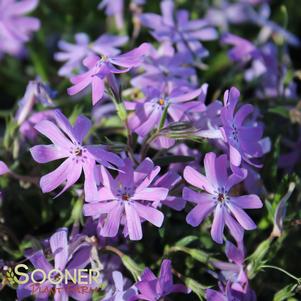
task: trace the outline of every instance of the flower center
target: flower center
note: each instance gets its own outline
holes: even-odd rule
[[[101,56],[101,61],[103,62],[108,60],[108,56],[104,55]]]
[[[236,126],[234,125],[232,125],[232,134],[231,132],[232,136],[232,139],[236,142],[238,143],[239,142],[238,139],[238,131]]]
[[[163,106],[165,104],[165,100],[162,98],[160,98],[158,102],[159,105]]]
[[[70,150],[70,154],[71,154],[73,160],[74,160],[77,164],[80,160],[83,164],[87,158],[86,153],[87,150],[78,143],[79,144],[74,145]]]
[[[127,202],[131,200],[131,196],[133,195],[132,190],[132,188],[130,187],[125,187],[120,183],[119,187],[117,191],[116,195],[119,199],[121,201]]]
[[[124,193],[121,198],[122,198],[123,201],[128,201],[130,197],[128,194]]]
[[[74,154],[77,156],[82,156],[82,153],[83,151],[81,147],[76,147],[74,151]]]
[[[218,191],[214,191],[215,195],[213,198],[213,199],[221,204],[225,203],[228,199],[229,201],[228,191],[226,191],[224,187],[220,187],[216,190]]]
[[[223,193],[219,193],[217,199],[218,201],[222,203],[222,201],[223,203],[225,199],[225,195]]]

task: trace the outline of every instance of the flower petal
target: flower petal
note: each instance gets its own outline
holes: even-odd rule
[[[86,117],[82,115],[79,115],[74,125],[73,130],[75,137],[80,144],[84,141],[83,140],[88,133],[92,125],[90,120]]]
[[[241,227],[227,211],[227,210],[224,211],[225,215],[225,222],[227,226],[228,227],[231,234],[235,239],[238,243],[239,242],[243,240],[244,232],[243,228]]]
[[[40,182],[40,186],[44,194],[45,193],[49,192],[55,189],[67,180],[68,176],[69,176],[70,166],[72,167],[73,163],[71,159],[69,158],[63,162],[60,166],[53,171],[41,177]]]
[[[193,208],[189,213],[186,218],[186,222],[192,226],[195,227],[201,224],[204,218],[208,216],[213,210],[215,206],[216,205],[212,202],[211,201],[207,202],[204,202],[200,203]]]
[[[115,209],[118,205],[118,202],[116,201],[110,201],[112,202],[108,202],[92,203],[84,204],[83,209],[83,214],[86,216],[91,216],[96,218],[97,217],[101,214],[106,214],[110,212]]]
[[[212,195],[207,193],[200,193],[193,190],[187,187],[184,187],[183,189],[183,193],[182,195],[185,200],[192,202],[196,204],[210,202],[214,203]]]
[[[215,211],[212,225],[211,230],[211,236],[214,241],[220,244],[224,243],[223,242],[223,234],[225,222],[224,217],[224,207],[218,204],[216,207]]]
[[[229,145],[230,156],[230,160],[233,165],[236,166],[240,166],[241,162],[241,156],[240,152],[234,147],[235,146]]]
[[[235,205],[231,202],[228,202],[228,206],[230,210],[236,219],[242,227],[246,230],[252,230],[256,228],[256,224],[253,221],[244,211],[244,210],[239,207]]]
[[[96,75],[92,77],[92,102],[94,106],[103,96],[104,94],[104,79],[101,77],[97,75]]]
[[[201,174],[190,166],[186,166],[183,173],[184,179],[190,184],[196,187],[206,191],[213,194],[214,193],[214,189],[211,184],[205,176]]]
[[[139,200],[156,201],[162,200],[166,199],[166,198],[168,194],[168,190],[167,188],[157,187],[151,187],[138,191],[140,192],[135,192],[131,199],[135,200]]]
[[[31,154],[34,160],[39,163],[45,163],[56,160],[64,158],[69,156],[69,153],[65,149],[56,147],[55,145],[38,145],[31,148],[30,149]]]
[[[149,206],[145,206],[136,202],[133,205],[140,217],[141,217],[148,221],[154,225],[158,227],[161,227],[164,219],[164,217],[163,213],[158,210],[154,208]]]
[[[72,144],[67,138],[56,125],[52,122],[48,120],[42,120],[42,121],[35,125],[35,129],[48,138],[53,142],[53,144],[57,145],[64,149],[70,149],[71,146],[72,148]]]
[[[124,210],[124,207],[120,204],[116,205],[113,211],[112,209],[107,215],[104,225],[101,230],[100,234],[103,236],[108,237],[115,237],[118,233],[119,228],[121,219],[121,216]]]
[[[68,246],[67,231],[69,231],[65,228],[62,228],[52,235],[49,240],[50,246],[52,253],[54,256],[54,264],[56,269],[62,270],[65,268],[68,258]]]
[[[237,206],[244,209],[251,209],[262,208],[263,205],[261,200],[260,199],[257,195],[251,194],[253,195],[247,195],[236,197],[232,197],[230,198],[230,202],[234,203]]]
[[[125,209],[127,225],[129,236],[130,239],[133,240],[138,240],[142,239],[143,233],[142,235],[142,231],[141,222],[139,216],[136,211],[130,204],[126,203],[125,205]]]

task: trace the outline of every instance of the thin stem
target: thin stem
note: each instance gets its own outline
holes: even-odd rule
[[[105,246],[103,249],[103,250],[112,252],[119,256],[121,259],[125,254],[116,248],[112,246],[108,245],[109,246]]]
[[[150,146],[150,143],[155,140],[158,136],[160,136],[159,132],[157,130],[155,133],[145,140],[145,141],[142,146],[141,151],[141,160],[142,162],[145,158],[147,154],[148,150]]]
[[[282,272],[296,281],[297,281],[298,284],[301,284],[301,279],[295,276],[283,269],[279,267],[270,265],[263,265],[262,268],[268,268],[277,270]]]
[[[39,178],[37,177],[33,177],[20,175],[15,173],[16,172],[11,171],[7,174],[9,175],[13,178],[21,181],[31,183],[37,185],[38,185],[39,181]]]

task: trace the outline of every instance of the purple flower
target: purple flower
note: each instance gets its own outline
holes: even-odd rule
[[[103,215],[106,217],[99,219],[104,221],[103,225],[99,224],[100,230],[100,235],[107,237],[115,237],[118,233],[120,224],[124,224],[124,234],[128,233],[131,240],[140,240],[142,237],[141,221],[146,220],[158,227],[162,226],[164,216],[160,211],[154,208],[153,203],[167,199],[168,188],[158,187],[154,187],[152,183],[154,179],[158,174],[160,170],[160,166],[155,166],[151,160],[147,157],[135,170],[130,159],[124,159],[124,167],[119,172],[118,176],[114,179],[108,171],[102,165],[100,168],[100,181],[102,185],[98,192],[98,199],[86,199],[87,203],[83,208],[85,216],[92,216],[95,220]]]
[[[31,114],[33,107],[36,103],[40,103],[46,107],[50,107],[54,106],[52,99],[55,95],[55,92],[50,89],[47,85],[38,80],[33,81],[29,81],[24,96],[18,103],[19,108],[16,114],[15,118],[19,126],[27,119],[27,117]]]
[[[179,183],[181,180],[181,176],[180,176],[175,172],[171,170],[169,170],[169,171],[155,181],[154,186],[158,187],[162,187],[166,188],[170,191],[175,188],[177,188]],[[167,206],[175,210],[180,211],[185,208],[186,202],[183,198],[178,196],[168,195],[165,200],[159,201],[157,202],[158,206],[163,205]],[[155,203],[154,206],[156,206]]]
[[[0,161],[0,175],[3,175],[10,172],[10,171],[6,164],[2,161]]]
[[[135,111],[129,119],[130,126],[139,136],[144,137],[152,130],[158,128],[161,119],[165,110],[167,110],[168,117],[166,120],[166,126],[169,121],[179,121],[185,119],[186,113],[199,105],[199,101],[191,101],[202,93],[202,88],[196,90],[183,92],[174,90],[168,96],[155,89],[149,90],[149,93],[145,99],[129,103],[127,108]]]
[[[249,104],[244,105],[235,112],[235,108],[239,99],[240,93],[236,88],[232,87],[229,92],[228,89],[224,95],[224,107],[221,112],[222,128],[222,132],[225,140],[229,146],[229,154],[231,163],[235,166],[239,166],[243,160],[252,165],[257,165],[250,159],[261,157],[263,154],[260,142],[263,132],[263,125],[257,122],[253,122],[249,124],[246,121],[247,117],[253,112],[253,106]]]
[[[115,20],[116,27],[119,29],[123,29],[124,27],[124,18],[123,14],[124,10],[124,0],[116,0],[112,1],[108,0],[103,0],[98,4],[98,9],[105,9],[105,12],[107,16],[114,16]],[[132,0],[131,2],[137,5],[144,5],[146,1],[147,0]]]
[[[235,46],[229,51],[229,53],[228,54],[231,60],[245,63],[252,59],[260,57],[260,53],[257,49],[255,45],[247,40],[236,35],[228,33],[227,33],[222,36],[221,41],[223,44],[227,44]]]
[[[38,4],[39,0],[24,0],[20,1],[10,0],[2,0],[0,3],[0,41],[1,39],[0,48],[0,57],[2,52],[7,53],[11,55],[16,56],[20,55],[23,49],[23,45],[30,40],[31,33],[38,30],[40,26],[40,21],[36,18],[24,16],[26,14],[30,12],[35,9]]]
[[[143,90],[151,87],[155,87],[160,90],[164,90],[167,88],[172,90],[178,87],[193,87],[194,85],[188,81],[189,79],[196,76],[195,69],[189,66],[191,59],[185,55],[180,53],[176,53],[174,48],[169,42],[163,42],[158,49],[151,47],[149,55],[144,61],[142,65],[144,73],[135,77],[131,80],[131,84],[135,87],[137,87]]]
[[[235,185],[243,181],[246,175],[243,170],[240,170],[241,175],[238,175],[238,171],[228,176],[227,167],[228,169],[228,162],[226,154],[218,157],[212,152],[205,155],[204,162],[206,177],[191,167],[187,166],[184,171],[184,179],[190,184],[205,191],[200,193],[186,187],[183,190],[183,198],[188,201],[197,204],[186,217],[186,222],[195,227],[199,225],[208,215],[214,212],[214,216],[211,231],[211,236],[214,241],[218,243],[223,243],[223,234],[225,225],[229,228],[231,235],[238,241],[243,240],[243,229],[248,230],[252,230],[256,228],[255,224],[243,209],[253,209],[262,207],[262,201],[255,195],[231,196],[231,188]]]
[[[95,192],[91,180],[96,162],[113,169],[112,163],[116,166],[120,166],[124,163],[117,155],[107,151],[101,145],[83,145],[83,140],[88,133],[91,127],[90,121],[86,117],[79,115],[73,127],[66,117],[57,109],[54,114],[57,125],[48,120],[43,120],[35,126],[35,129],[48,138],[54,143],[50,145],[39,145],[35,146],[30,149],[33,159],[39,163],[47,163],[56,160],[66,158],[66,160],[56,169],[52,172],[42,177],[40,181],[40,185],[44,193],[52,191],[62,184],[66,184],[59,195],[69,188],[79,179],[83,170],[85,177],[85,189],[86,197],[91,193]]]
[[[128,39],[126,36],[117,36],[106,34],[101,35],[96,41],[92,42],[87,34],[83,33],[77,33],[75,36],[75,44],[72,44],[63,40],[59,41],[58,45],[61,51],[54,54],[54,56],[57,61],[67,62],[60,68],[58,75],[65,76],[69,77],[73,75],[73,71],[77,69],[81,70],[82,66],[81,64],[83,59],[88,56],[94,54],[110,56],[114,56],[120,53],[120,50],[116,47],[119,47],[126,43]]]
[[[152,30],[152,35],[159,41],[169,41],[177,45],[178,52],[183,52],[190,56],[193,53],[201,57],[207,56],[208,52],[199,41],[206,41],[215,40],[217,37],[217,32],[213,27],[209,25],[208,21],[199,19],[197,20],[189,20],[189,14],[187,10],[180,10],[175,13],[176,17],[173,16],[175,9],[173,0],[165,0],[161,2],[161,8],[162,16],[152,13],[148,13],[142,14],[141,19],[142,24]]]
[[[62,228],[50,237],[49,241],[52,255],[54,258],[54,265],[50,264],[46,258],[42,250],[36,252],[32,251],[27,255],[28,260],[32,263],[35,269],[40,269],[44,271],[46,275],[52,270],[57,271],[55,275],[54,271],[49,274],[53,276],[53,281],[50,282],[47,278],[45,282],[39,283],[34,283],[30,281],[24,284],[19,284],[17,291],[18,301],[28,297],[34,292],[36,300],[47,300],[52,291],[55,291],[54,300],[68,300],[69,296],[76,300],[82,301],[91,299],[91,292],[86,290],[84,292],[79,287],[84,286],[88,288],[92,288],[92,284],[86,284],[72,283],[71,279],[61,279],[66,269],[72,276],[76,270],[85,268],[89,263],[91,248],[90,246],[86,245],[79,246],[74,252],[70,252],[70,244],[68,244],[67,229]],[[40,274],[35,272],[35,281],[41,282],[44,277]],[[88,275],[85,274],[83,279],[88,279]],[[66,284],[66,280],[70,280]],[[53,282],[57,282],[57,284],[51,283]]]
[[[132,286],[128,287],[128,283],[127,279],[124,279],[122,273],[118,271],[114,271],[112,274],[113,279],[114,283],[114,289],[112,288],[108,291],[102,300],[103,301],[127,301],[134,300],[134,296],[137,294],[137,290],[135,286]]]
[[[141,280],[135,285],[139,291],[138,295],[136,296],[136,300],[146,300],[151,301],[162,300],[159,298],[163,298],[173,293],[189,293],[189,291],[184,284],[174,284],[173,281],[172,271],[171,264],[171,260],[165,259],[162,263],[159,276],[157,278],[149,268],[145,269],[141,276]]]
[[[140,64],[143,57],[147,52],[150,46],[146,43],[142,43],[139,47],[132,50],[124,54],[117,56],[109,57],[104,55],[100,58],[95,55],[91,55],[85,58],[82,64],[90,70],[82,74],[72,77],[71,81],[74,85],[68,89],[68,94],[73,95],[78,93],[87,87],[91,84],[92,86],[92,101],[94,106],[104,95],[104,81],[106,77],[111,84],[114,78],[114,74],[124,73],[129,71],[132,67],[136,67]],[[119,66],[123,68],[119,69],[114,66]]]
[[[226,254],[229,260],[229,262],[216,261],[212,263],[214,266],[220,270],[220,272],[218,275],[220,291],[209,289],[206,290],[206,294],[207,300],[213,300],[211,301],[220,300],[233,300],[254,301],[256,300],[256,296],[254,291],[250,288],[248,277],[244,265],[245,255],[243,242],[239,242],[237,247],[229,241],[226,241]]]
[[[23,138],[33,141],[35,140],[39,132],[35,129],[35,125],[42,121],[43,120],[52,120],[54,115],[54,110],[45,110],[47,111],[37,112],[33,112],[20,126],[19,130],[22,137]]]
[[[108,0],[103,0],[99,3],[98,8],[99,9],[105,9],[105,12],[107,16],[114,16],[116,25],[118,29],[122,29],[124,26],[124,19],[123,15],[124,5],[124,0],[116,0],[112,1]]]

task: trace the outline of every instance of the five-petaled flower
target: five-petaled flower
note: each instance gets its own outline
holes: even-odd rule
[[[123,165],[123,161],[116,154],[109,152],[101,145],[84,145],[83,140],[88,133],[91,127],[91,123],[89,118],[79,115],[73,127],[66,117],[59,110],[55,110],[54,117],[56,124],[48,120],[43,120],[36,125],[35,129],[50,139],[54,143],[50,145],[39,145],[35,146],[30,149],[33,159],[39,163],[47,163],[51,161],[66,158],[66,160],[56,169],[48,174],[43,176],[40,181],[40,185],[44,193],[52,191],[62,184],[66,184],[59,195],[72,186],[80,177],[83,169],[85,176],[85,193],[86,197],[96,192],[92,183],[93,173],[96,162],[101,164],[109,168],[115,168]]]
[[[163,187],[155,187],[151,184],[160,171],[160,167],[155,165],[148,157],[134,170],[133,165],[130,159],[124,159],[124,166],[119,172],[118,176],[114,179],[105,167],[101,166],[99,177],[102,185],[99,190],[97,199],[86,199],[87,202],[83,208],[85,216],[92,216],[94,219],[99,218],[100,235],[107,237],[115,237],[118,233],[120,224],[124,224],[124,235],[129,234],[130,240],[140,240],[142,237],[142,232],[141,221],[146,220],[158,227],[161,227],[164,217],[163,213],[153,207],[154,202],[157,207],[157,202],[167,199],[168,189]]]
[[[183,190],[183,198],[186,200],[196,204],[187,216],[186,221],[191,225],[195,227],[202,223],[203,219],[214,211],[213,223],[211,229],[211,233],[212,239],[218,243],[223,243],[223,234],[225,225],[229,228],[231,235],[238,241],[243,240],[243,229],[248,230],[256,229],[256,225],[243,209],[253,209],[262,207],[262,203],[258,196],[253,194],[240,196],[233,196],[230,189],[235,185],[243,181],[246,175],[244,171],[232,173],[229,177],[227,172],[228,166],[227,155],[222,155],[218,157],[212,152],[205,155],[204,162],[206,177],[191,167],[187,166],[184,171],[184,177],[187,182],[199,189],[206,191],[201,193],[186,187]]]
[[[134,300],[144,300],[153,301],[160,300],[165,297],[173,293],[187,293],[191,292],[182,284],[174,284],[173,281],[171,261],[165,258],[162,263],[160,271],[159,277],[156,277],[152,271],[148,268],[145,269],[141,276],[141,280],[136,285],[139,291],[139,292]]]
[[[253,106],[249,104],[243,105],[235,114],[235,108],[239,99],[240,93],[237,88],[232,87],[229,92],[228,89],[224,95],[224,106],[221,112],[221,116],[222,126],[221,130],[225,140],[229,146],[229,154],[231,163],[235,166],[240,166],[242,159],[252,165],[259,166],[251,160],[257,158],[263,155],[262,147],[260,143],[263,133],[263,125],[258,122],[251,121],[250,123],[246,122],[246,118],[253,112]]]
[[[141,62],[144,55],[147,54],[149,48],[149,44],[143,43],[138,47],[126,53],[116,56],[111,57],[104,55],[101,58],[95,55],[90,55],[83,60],[83,65],[89,69],[88,71],[82,74],[74,76],[70,79],[73,85],[72,87],[68,88],[68,94],[73,95],[78,93],[87,87],[91,84],[92,86],[92,101],[94,106],[104,95],[104,81],[106,77],[112,87],[113,86],[114,78],[114,74],[124,73],[129,71],[131,68],[139,66]],[[122,67],[119,69],[115,66]]]

